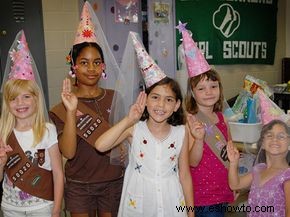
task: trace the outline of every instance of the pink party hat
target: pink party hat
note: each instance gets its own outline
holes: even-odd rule
[[[176,28],[182,33],[183,42],[182,42],[185,53],[185,58],[187,66],[188,72],[189,77],[193,77],[201,74],[205,72],[210,70],[210,67],[203,55],[190,35],[188,31],[185,27],[186,23],[182,24],[179,20],[179,24]]]
[[[10,56],[12,64],[8,79],[12,79],[31,80],[35,80],[34,75],[34,73],[32,67],[32,61],[29,49],[27,44],[25,35],[23,29],[20,34],[20,38],[21,39],[17,40],[17,47],[13,49],[10,53]]]
[[[288,121],[285,119],[287,119],[286,115],[270,98],[260,89],[258,89],[257,92],[260,106],[261,118],[263,125],[264,125],[275,119],[278,119],[284,121]]]
[[[139,64],[139,66],[147,88],[158,82],[164,78],[167,76],[165,74],[149,55],[146,51],[142,44],[139,42],[135,34],[137,33],[130,32],[131,38],[132,36],[133,43],[136,53]]]
[[[93,42],[97,43],[96,35],[95,32],[95,28],[92,22],[92,20],[89,8],[90,6],[87,0],[84,4],[82,11],[82,12],[79,25],[77,31],[74,43],[74,45],[79,44],[85,42]]]

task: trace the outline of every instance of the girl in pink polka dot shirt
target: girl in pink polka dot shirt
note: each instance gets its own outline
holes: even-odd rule
[[[191,130],[190,145],[190,158],[191,172],[194,190],[195,214],[198,217],[207,217],[212,216],[219,217],[223,217],[226,209],[227,203],[233,202],[234,198],[233,193],[229,187],[228,182],[228,163],[226,149],[226,144],[231,138],[228,126],[222,113],[223,101],[222,85],[218,73],[211,69],[203,73],[188,79],[188,86],[185,104],[188,115],[187,120],[188,126]]]

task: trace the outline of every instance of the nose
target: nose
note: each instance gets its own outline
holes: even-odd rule
[[[93,63],[89,63],[88,66],[88,70],[91,71],[92,71],[96,70],[96,68]]]
[[[15,99],[16,105],[21,105],[23,102],[22,98],[20,97],[18,97]]]
[[[212,92],[210,88],[206,88],[206,94],[211,94]]]
[[[158,102],[158,106],[161,107],[163,107],[165,103],[166,102],[162,99],[161,98]]]

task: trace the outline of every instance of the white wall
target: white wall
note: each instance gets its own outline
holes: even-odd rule
[[[42,0],[43,12],[44,29],[46,53],[47,73],[50,107],[54,105],[60,101],[60,94],[62,82],[63,78],[68,74],[69,66],[65,64],[67,63],[65,58],[68,54],[73,42],[76,29],[79,21],[78,2],[77,0]]]

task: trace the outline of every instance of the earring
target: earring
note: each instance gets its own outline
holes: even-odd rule
[[[106,80],[107,79],[107,75],[104,70],[102,73],[102,78]]]
[[[69,70],[69,75],[73,78],[77,77],[76,76],[76,73],[75,72],[78,67],[79,66],[76,65],[72,66],[70,72]]]

